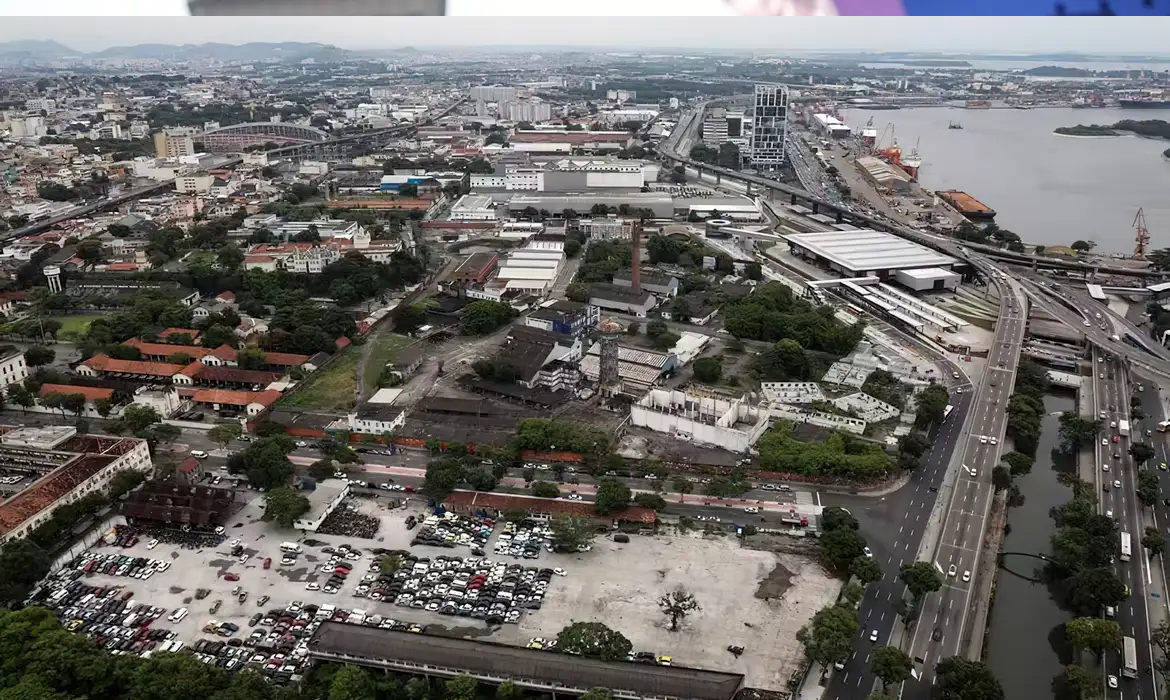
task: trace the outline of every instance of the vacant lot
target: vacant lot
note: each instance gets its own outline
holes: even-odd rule
[[[377,382],[386,364],[392,361],[400,350],[414,342],[420,342],[406,336],[386,332],[375,335],[368,340],[370,347],[366,349],[367,357],[363,373],[365,391],[367,395],[374,393],[377,389]]]
[[[840,587],[812,560],[798,556],[741,549],[734,538],[662,535],[651,537],[633,536],[627,545],[599,538],[589,554],[551,556],[547,565],[563,566],[569,573],[550,589],[541,612],[523,617],[518,626],[506,625],[494,638],[511,644],[525,643],[532,637],[552,637],[573,621],[598,621],[626,635],[637,650],[672,656],[676,665],[744,673],[748,687],[781,689],[804,655],[795,635],[817,610],[836,599]],[[702,609],[683,620],[677,632],[669,631],[669,619],[658,609],[657,598],[680,587],[693,594]],[[729,644],[743,645],[745,653],[737,659],[725,650]]]
[[[355,402],[357,364],[359,357],[360,348],[350,347],[343,352],[342,356],[334,360],[323,369],[311,375],[292,395],[282,398],[278,404],[280,408],[316,409],[324,411],[343,412],[352,407]]]

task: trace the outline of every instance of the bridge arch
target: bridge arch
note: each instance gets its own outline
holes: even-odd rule
[[[1004,565],[1004,558],[1010,556],[1016,556],[1030,558],[1040,560],[1052,564],[1056,566],[1060,566],[1059,562],[1045,555],[1028,552],[1008,551],[1000,551],[997,555],[997,563],[1001,569],[1016,576],[1035,583],[1044,583],[1044,581],[1037,577],[1019,572]]]

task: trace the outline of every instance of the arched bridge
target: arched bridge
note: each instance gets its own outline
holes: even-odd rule
[[[1043,583],[1043,580],[1035,576],[1024,574],[1010,569],[1004,566],[1003,561],[1006,556],[1019,556],[1031,558],[1043,561],[1057,566],[1061,565],[1053,559],[1044,555],[1028,552],[1000,551],[997,555],[997,562],[1000,568],[1007,572],[1024,579],[1036,583]]]
[[[215,153],[236,152],[248,147],[273,143],[283,146],[324,141],[330,137],[327,133],[317,128],[289,123],[269,122],[260,122],[231,125],[207,131],[196,137],[206,151]]]

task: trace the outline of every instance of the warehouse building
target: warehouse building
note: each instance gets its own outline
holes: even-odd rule
[[[957,287],[961,276],[952,269],[961,262],[937,251],[888,233],[863,229],[862,230],[815,232],[780,236],[788,242],[792,253],[848,278],[875,277],[884,280],[893,279],[917,291]]]

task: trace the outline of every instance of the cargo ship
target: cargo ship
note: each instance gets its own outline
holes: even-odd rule
[[[1129,98],[1119,100],[1119,107],[1124,108],[1155,109],[1170,109],[1170,99],[1166,98]]]
[[[966,102],[965,108],[970,109],[990,109],[992,106],[991,102],[987,100],[970,100]]]
[[[968,219],[975,220],[990,220],[996,216],[996,212],[992,209],[963,191],[953,190],[936,191],[937,196],[951,206]]]

